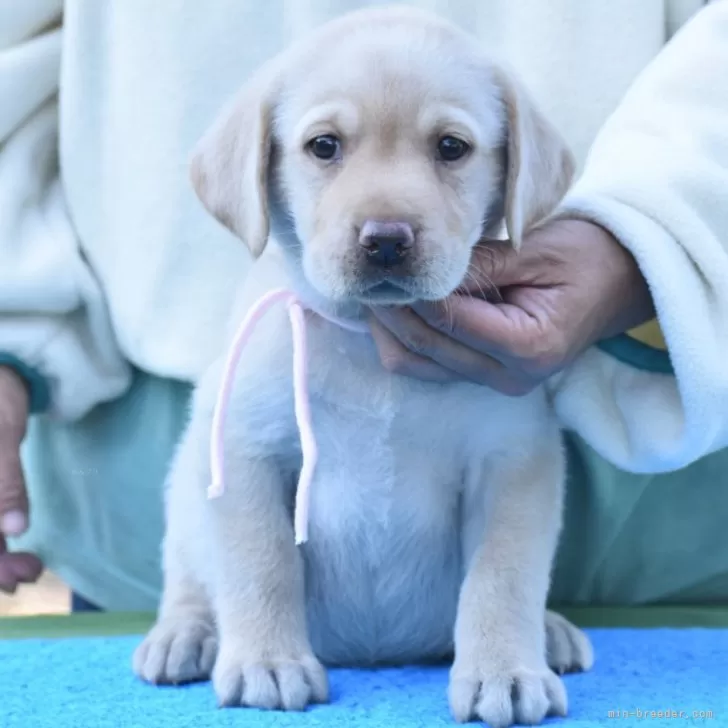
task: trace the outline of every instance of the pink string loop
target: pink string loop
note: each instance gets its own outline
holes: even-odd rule
[[[208,498],[217,498],[224,493],[224,427],[236,370],[243,350],[259,321],[272,306],[282,301],[287,304],[292,331],[293,353],[293,380],[295,416],[301,442],[302,466],[296,493],[294,524],[296,545],[304,544],[308,538],[310,488],[318,458],[317,444],[314,438],[307,378],[307,345],[304,307],[293,292],[285,289],[276,289],[262,296],[248,313],[235,334],[224,368],[222,381],[213,416],[210,454],[211,482],[207,490]],[[319,315],[348,330],[364,333],[369,330],[364,323],[343,320],[323,314]]]

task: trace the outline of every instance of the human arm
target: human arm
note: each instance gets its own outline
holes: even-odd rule
[[[29,413],[44,413],[65,420],[77,420],[97,404],[120,395],[130,383],[130,369],[117,347],[101,290],[81,252],[65,203],[58,167],[58,92],[62,37],[60,22],[62,0],[40,0],[29,4],[0,0],[0,589],[13,591],[17,583],[36,577],[40,564],[28,555],[6,553],[5,536],[19,535],[28,524],[28,507],[19,452]]]
[[[560,214],[591,220],[608,229],[633,255],[649,285],[674,374],[638,370],[597,349],[590,350],[554,382],[554,402],[561,419],[603,455],[625,469],[646,472],[678,469],[728,445],[728,154],[728,2],[713,2],[689,21],[641,75],[598,135],[582,176],[561,207]]]

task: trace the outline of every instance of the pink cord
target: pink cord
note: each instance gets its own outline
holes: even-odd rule
[[[308,524],[310,488],[318,457],[317,447],[313,430],[307,381],[307,356],[306,325],[304,306],[294,293],[285,289],[276,289],[262,296],[248,313],[236,333],[226,362],[213,416],[210,458],[212,481],[207,491],[209,499],[219,497],[224,493],[224,440],[223,431],[236,368],[243,350],[260,319],[275,303],[286,302],[292,329],[293,349],[293,377],[295,417],[300,436],[303,462],[296,493],[294,524],[295,539],[298,546],[308,540]],[[315,310],[309,306],[308,308],[327,320],[348,330],[363,333],[369,331],[365,324],[336,318]]]

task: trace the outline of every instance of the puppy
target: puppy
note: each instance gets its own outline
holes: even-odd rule
[[[155,684],[211,678],[220,704],[291,710],[327,700],[327,678],[322,664],[351,666],[452,660],[448,702],[457,721],[480,719],[494,726],[539,722],[548,714],[566,714],[567,698],[559,672],[589,668],[593,658],[587,637],[561,617],[545,610],[552,561],[561,524],[564,459],[559,431],[543,391],[513,399],[468,382],[429,383],[398,376],[383,369],[370,335],[331,323],[330,317],[365,322],[369,307],[443,299],[455,291],[467,274],[473,245],[505,224],[512,245],[553,210],[571,182],[572,160],[561,139],[510,75],[495,64],[462,32],[430,14],[399,7],[356,12],[331,22],[260,69],[200,143],[191,165],[194,187],[207,210],[243,240],[260,260],[243,289],[238,318],[264,291],[287,286],[314,311],[307,314],[310,401],[319,454],[310,500],[310,538],[301,546],[295,545],[292,518],[295,487],[302,460],[293,402],[291,334],[285,307],[271,310],[251,338],[237,371],[225,435],[227,489],[222,498],[208,500],[210,428],[223,365],[217,362],[198,384],[188,426],[169,474],[164,559],[165,585],[158,620],[133,658],[137,675]]]

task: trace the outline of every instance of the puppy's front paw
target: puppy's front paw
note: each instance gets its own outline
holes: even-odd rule
[[[217,642],[213,624],[196,617],[186,618],[181,617],[173,619],[163,619],[157,623],[134,653],[133,662],[133,670],[141,679],[154,684],[178,684],[209,679],[214,664],[217,648]]]
[[[565,716],[567,712],[567,698],[565,688],[561,680],[545,663],[532,668],[522,667],[499,669],[486,663],[478,666],[459,665],[455,663],[450,676],[449,697],[450,709],[455,720],[462,723],[479,719],[492,728],[504,728],[515,723],[533,725],[542,722],[545,717],[554,715]]]
[[[550,668],[560,674],[572,672],[580,672],[590,670],[594,661],[593,649],[590,640],[585,633],[562,616],[554,612],[547,611],[545,623],[546,628],[547,660]]]
[[[292,711],[305,709],[310,703],[324,703],[328,701],[328,680],[326,671],[313,654],[276,656],[269,659],[246,659],[244,651],[238,654],[230,650],[221,651],[213,672],[213,684],[220,706],[243,706],[274,710],[279,709]]]

